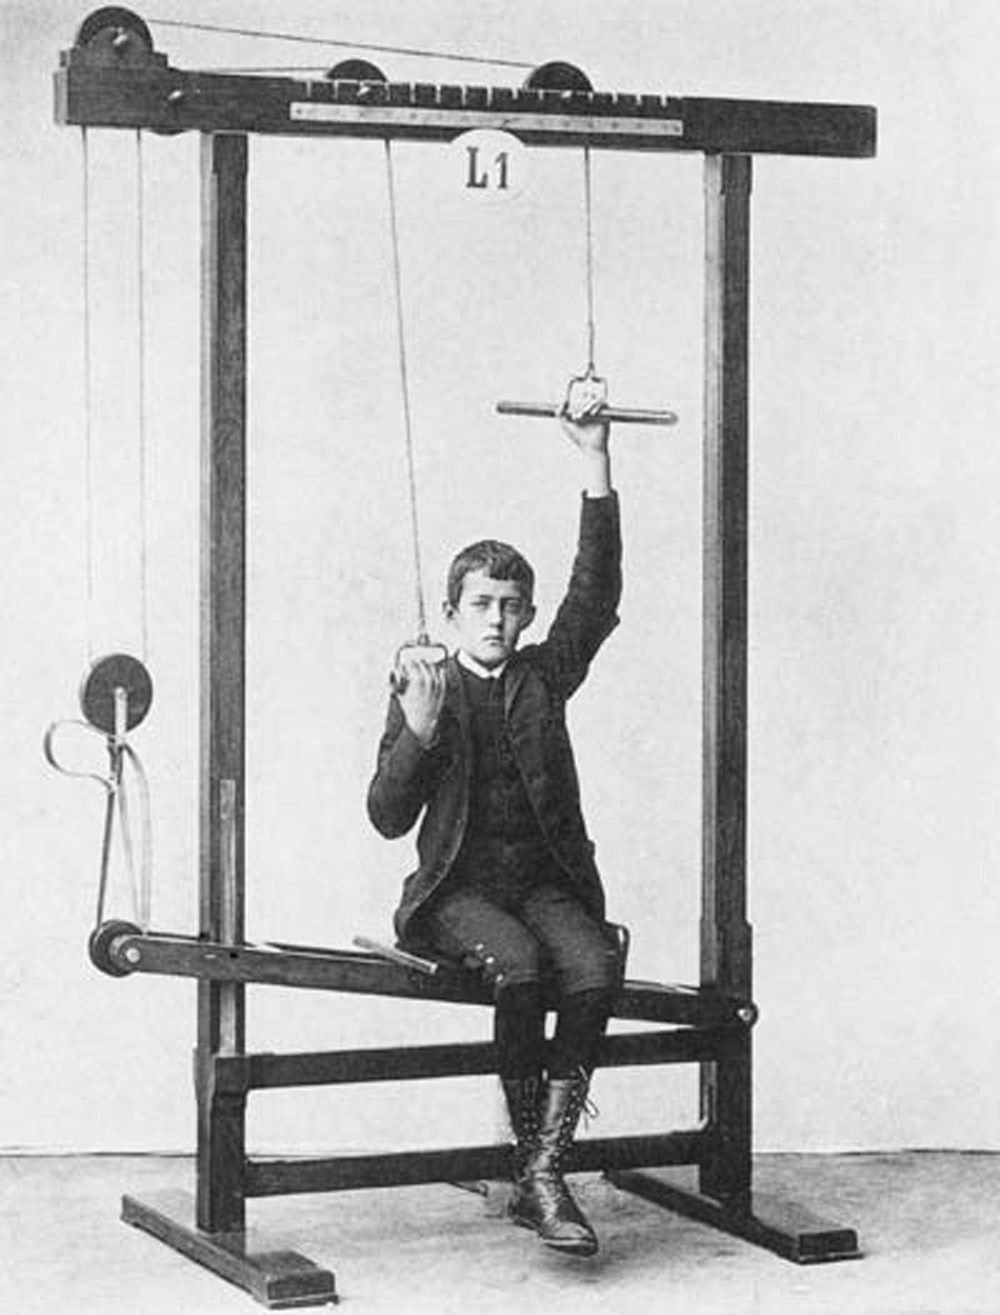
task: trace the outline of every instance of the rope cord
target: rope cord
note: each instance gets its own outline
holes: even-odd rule
[[[94,631],[96,603],[95,537],[93,338],[92,311],[93,296],[91,259],[92,237],[91,174],[88,129],[84,125],[81,129],[82,233],[82,302],[83,336],[82,350],[85,486],[85,559],[87,626],[86,650],[88,662],[94,659]],[[146,297],[145,176],[142,134],[136,131],[136,224],[135,241],[137,278],[136,309],[138,348],[137,385],[137,429],[138,437],[140,549],[140,646],[143,663],[147,659],[149,643],[148,534],[148,442]]]
[[[406,469],[415,580],[416,610],[418,629],[418,642],[427,644],[428,640],[422,569],[422,560],[417,487],[406,348],[400,252],[395,184],[390,138],[385,138],[385,152],[396,315],[398,354],[403,411]]]
[[[107,792],[96,913],[98,926],[103,920],[108,888],[115,815],[119,821],[124,862],[134,910],[142,930],[148,929],[151,909],[152,865],[151,805],[148,781],[138,754],[125,741],[124,719],[111,736],[86,721],[65,721],[52,724],[46,735],[43,749],[50,764],[63,774],[96,780]],[[82,294],[83,342],[82,347],[85,483],[85,552],[88,664],[94,663],[95,592],[95,544],[93,315],[91,165],[88,128],[81,127],[82,220]],[[138,376],[137,380],[140,546],[141,649],[144,662],[148,651],[147,452],[145,193],[145,173],[142,134],[136,131],[136,307],[138,346]],[[72,724],[105,737],[111,762],[107,776],[65,768],[59,761],[53,744],[57,730]],[[126,779],[128,768],[138,786],[140,851],[137,859]]]
[[[82,197],[82,282],[83,342],[82,347],[85,483],[85,580],[87,616],[86,621],[86,650],[88,661],[93,659],[94,651],[93,621],[94,617],[93,434],[92,334],[91,311],[91,268],[90,261],[91,239],[90,171],[88,130],[84,125],[81,129]]]
[[[156,26],[195,31],[200,31],[259,39],[265,39],[321,46],[344,48],[477,64],[530,69],[534,67],[533,63],[502,58],[490,58],[424,49],[310,36],[304,34],[261,30],[185,21],[150,18],[147,22]]]
[[[147,776],[139,756],[123,738],[108,735],[84,720],[66,719],[50,724],[44,737],[43,750],[49,765],[62,775],[97,782],[105,792],[105,811],[102,835],[95,925],[100,926],[104,920],[110,874],[116,815],[119,823],[124,863],[134,914],[142,930],[148,930],[152,903],[152,823],[151,794]],[[57,752],[56,738],[67,726],[101,736],[107,744],[109,766],[107,774],[67,767],[61,762]],[[131,773],[138,790],[140,849],[137,861],[126,782],[127,768]]]
[[[255,65],[249,66],[237,65],[214,66],[202,68],[198,71],[207,74],[230,75],[289,75],[293,74],[304,75],[308,78],[313,79],[320,77],[325,80],[329,67],[328,63],[323,64],[295,65],[284,64],[278,65]]]
[[[147,400],[146,377],[147,372],[145,219],[144,206],[145,178],[142,131],[136,130],[136,182],[137,198],[136,217],[138,372],[138,444],[139,480],[141,654],[143,662],[147,662],[149,627],[148,584],[147,447]]]
[[[116,791],[123,850],[130,887],[130,895],[138,924],[144,932],[149,930],[152,899],[152,843],[150,791],[145,771],[139,757],[129,744],[123,743],[121,747],[121,763],[118,771]],[[126,763],[130,766],[139,792],[140,855],[137,863],[127,788]],[[97,919],[98,927],[104,920],[102,902]],[[106,891],[106,878],[101,884],[102,901]]]
[[[586,279],[587,313],[588,369],[591,374],[595,369],[596,339],[596,327],[594,303],[594,277],[591,155],[589,144],[585,145],[583,152],[586,231]]]

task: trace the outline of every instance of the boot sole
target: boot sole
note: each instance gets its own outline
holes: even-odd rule
[[[515,1225],[538,1234],[540,1242],[547,1247],[563,1254],[570,1254],[584,1256],[591,1256],[597,1253],[599,1247],[597,1242],[585,1240],[563,1242],[542,1237],[536,1224],[530,1220],[512,1214],[507,1217]]]
[[[545,1246],[562,1254],[575,1255],[589,1257],[597,1253],[599,1245],[595,1242],[584,1241],[572,1242],[562,1242],[541,1238],[540,1239]]]

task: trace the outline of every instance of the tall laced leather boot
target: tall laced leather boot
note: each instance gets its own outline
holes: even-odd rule
[[[502,1083],[510,1124],[514,1139],[512,1162],[512,1179],[515,1186],[515,1201],[519,1194],[526,1167],[535,1143],[539,1125],[539,1109],[542,1086],[540,1075],[519,1078],[503,1078]]]
[[[593,1255],[598,1249],[597,1237],[570,1192],[562,1173],[562,1164],[572,1144],[577,1125],[587,1099],[589,1076],[582,1068],[575,1077],[549,1080],[543,1087],[538,1114],[538,1132],[516,1185],[508,1213],[516,1224],[535,1230],[543,1244],[564,1253],[585,1256]]]

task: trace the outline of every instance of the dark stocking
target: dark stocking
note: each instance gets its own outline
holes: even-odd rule
[[[575,1077],[581,1069],[589,1075],[593,1069],[599,1045],[605,1031],[612,1003],[612,992],[606,989],[591,989],[565,998],[560,1006],[555,1034],[552,1044],[548,1077],[558,1079]]]
[[[494,1034],[498,1057],[498,1071],[501,1079],[522,1079],[539,1076],[542,1068],[545,1014],[540,986],[537,982],[524,982],[504,987],[498,994],[495,1011]]]

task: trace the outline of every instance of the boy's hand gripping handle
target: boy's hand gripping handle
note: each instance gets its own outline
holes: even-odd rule
[[[403,645],[397,650],[390,678],[390,687],[396,695],[404,694],[410,679],[406,668],[408,659],[429,662],[440,667],[448,658],[448,650],[444,645],[432,642],[425,633],[414,641]]]

